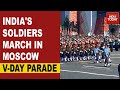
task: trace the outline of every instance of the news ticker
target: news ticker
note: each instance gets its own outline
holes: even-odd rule
[[[60,73],[60,63],[0,63],[0,73]]]

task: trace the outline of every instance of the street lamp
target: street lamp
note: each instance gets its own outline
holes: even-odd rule
[[[92,35],[92,11],[90,11],[90,17],[91,15],[90,20],[90,33],[89,31],[88,35]]]
[[[91,12],[91,35],[92,33],[92,10]]]

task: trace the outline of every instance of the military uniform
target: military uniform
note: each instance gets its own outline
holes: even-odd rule
[[[111,39],[109,39],[109,46],[110,44],[109,48],[110,46],[110,51],[113,52],[113,40]]]
[[[117,52],[119,47],[118,46],[118,40],[116,38],[115,43],[115,49]]]
[[[67,55],[66,51],[67,53],[66,48],[66,44],[64,44],[63,47],[62,52],[63,50],[63,57],[64,61],[67,61]]]
[[[105,66],[109,66],[109,53],[110,55],[109,51],[109,47],[106,46],[104,49],[105,57]]]
[[[64,55],[64,50],[65,50],[62,44],[61,43],[60,54],[61,61],[64,61],[65,56]]]
[[[76,60],[77,60],[77,47],[76,43],[74,43],[73,48],[73,59]]]

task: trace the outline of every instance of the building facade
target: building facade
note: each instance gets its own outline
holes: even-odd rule
[[[95,34],[104,34],[104,17],[106,16],[106,12],[108,11],[91,11],[93,12],[89,11],[62,11],[61,14],[61,24],[63,23],[66,16],[70,17],[69,18],[69,21],[72,22],[73,20],[74,24],[77,24],[77,22],[79,26],[78,30],[79,34],[84,34],[88,35],[89,32],[91,32]],[[118,30],[119,28],[118,29],[116,25],[116,27],[113,25],[109,25],[109,29],[111,29],[113,26],[113,28],[115,27],[115,30]]]
[[[79,13],[80,17],[79,15],[80,19],[79,18],[80,22],[80,34],[83,34],[88,35],[88,33],[91,33],[89,32],[94,33],[96,23],[97,13],[96,11],[78,11],[80,14]]]

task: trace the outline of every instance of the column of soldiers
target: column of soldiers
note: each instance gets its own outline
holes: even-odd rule
[[[120,44],[118,43],[120,39],[120,37],[111,36],[109,37],[105,37],[105,39],[103,35],[100,35],[89,36],[81,35],[76,35],[72,36],[68,35],[61,35],[60,38],[60,53],[61,61],[72,61],[87,60],[93,60],[98,63],[102,61],[101,60],[105,61],[105,56],[107,53],[110,60],[110,50],[111,52],[113,51],[113,47],[115,46],[115,50],[118,51],[118,49],[120,46]],[[108,50],[106,49],[104,48],[108,48]],[[107,61],[106,63],[108,63]]]
[[[79,60],[88,60],[91,58],[88,56],[93,56],[93,50],[96,46],[100,46],[101,42],[102,42],[101,39],[97,38],[99,37],[93,36],[95,37],[80,36],[70,36],[72,37],[68,36],[63,36],[65,37],[61,37],[61,41],[60,45],[61,51],[60,49],[61,53],[61,57],[62,61],[64,58],[64,61],[68,61]]]

